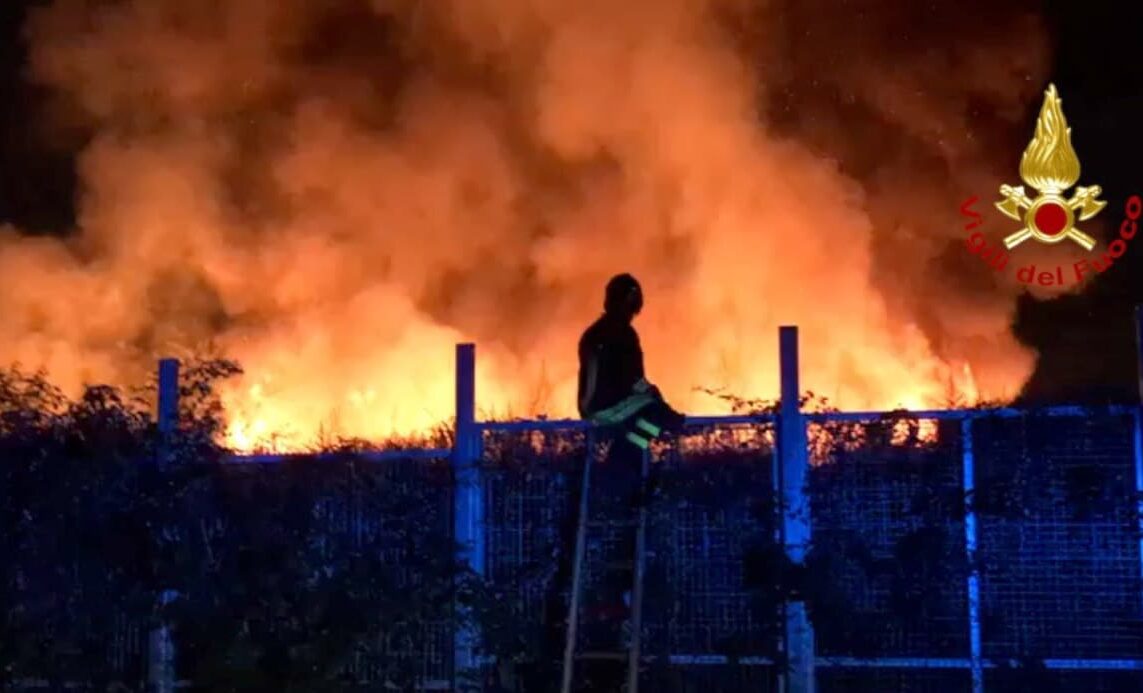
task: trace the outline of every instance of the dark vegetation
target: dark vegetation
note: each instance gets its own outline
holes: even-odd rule
[[[484,442],[489,523],[486,579],[467,574],[457,563],[452,538],[452,479],[448,461],[404,460],[382,465],[361,460],[359,443],[334,444],[331,456],[272,464],[225,464],[216,440],[222,415],[211,385],[238,370],[223,360],[184,365],[178,434],[166,441],[155,430],[153,389],[130,394],[99,386],[70,402],[36,374],[0,371],[0,553],[0,688],[36,683],[55,691],[77,681],[94,690],[139,690],[144,677],[148,633],[163,620],[175,636],[179,676],[197,691],[341,691],[365,683],[369,689],[413,691],[419,682],[450,679],[455,599],[471,607],[500,666],[487,674],[488,690],[533,691],[535,681],[553,681],[552,644],[563,631],[543,621],[561,615],[553,575],[569,548],[567,537],[587,443],[579,432],[488,434]],[[967,651],[963,493],[959,422],[935,424],[935,434],[898,412],[872,424],[811,424],[814,545],[805,567],[792,567],[776,539],[771,474],[773,431],[769,424],[700,431],[656,452],[663,483],[650,522],[645,652],[727,656],[731,662],[704,691],[760,687],[759,668],[737,664],[745,656],[779,657],[778,609],[786,598],[806,599],[818,633],[818,655],[963,657]],[[976,508],[983,543],[977,565],[996,585],[1044,582],[1055,561],[1112,564],[1132,545],[1130,428],[1114,416],[1062,423],[1032,417],[976,423]],[[1100,575],[1090,566],[1069,590],[1092,594],[1078,603],[1055,583],[1043,585],[1062,594],[1033,608],[1055,610],[1056,630],[1030,631],[1037,614],[1023,613],[1004,592],[984,593],[986,633],[1009,658],[1086,656],[1074,635],[1109,613],[1140,613],[1139,589],[1092,587]],[[1043,547],[1041,563],[1013,559],[1028,548],[1022,534],[1062,523],[1099,524],[1108,536],[1099,562],[1070,544]],[[696,674],[664,665],[649,674],[660,691],[696,691]],[[1143,644],[1143,621],[1122,622],[1121,657]],[[740,412],[772,413],[773,403],[734,400]],[[609,509],[609,471],[600,470],[600,506]],[[806,410],[829,410],[828,403],[808,396]],[[165,608],[157,605],[165,591],[178,594]],[[154,463],[162,452],[170,462],[163,470]]]
[[[115,680],[135,686],[145,676],[146,637],[162,616],[173,626],[181,676],[203,691],[323,691],[355,678],[386,679],[403,689],[425,673],[418,653],[433,624],[448,620],[456,570],[450,549],[449,469],[444,462],[413,470],[362,464],[350,450],[318,464],[225,465],[214,441],[221,414],[210,385],[237,370],[225,361],[194,364],[182,374],[180,433],[170,442],[168,470],[160,471],[154,463],[160,452],[151,391],[129,396],[109,388],[90,388],[79,401],[67,401],[39,375],[0,372],[0,510],[3,514],[0,608],[0,689],[35,680],[58,691],[68,682],[87,682],[96,690],[109,690]],[[157,597],[173,589],[179,597],[160,611]]]

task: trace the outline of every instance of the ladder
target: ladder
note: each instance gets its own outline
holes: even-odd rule
[[[634,529],[635,535],[633,560],[629,568],[632,573],[630,609],[630,634],[625,651],[580,651],[577,643],[580,612],[582,606],[587,535],[590,530],[616,526],[613,522],[591,520],[589,516],[589,492],[591,488],[591,471],[595,457],[594,435],[589,434],[587,451],[581,485],[572,584],[567,618],[565,647],[563,659],[561,693],[571,693],[576,662],[588,660],[627,660],[627,681],[625,693],[637,693],[641,659],[640,644],[642,633],[642,607],[645,557],[646,553],[647,489],[650,455],[648,450],[643,451],[638,486],[639,501],[636,520],[620,524],[626,529]]]

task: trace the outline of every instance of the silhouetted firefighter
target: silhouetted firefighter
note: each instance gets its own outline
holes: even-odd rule
[[[667,404],[658,389],[646,379],[640,339],[632,323],[643,307],[643,293],[637,280],[628,273],[613,277],[606,286],[603,315],[586,329],[579,342],[579,366],[578,410],[583,418],[597,426],[596,440],[609,442],[607,457],[594,473],[593,499],[605,485],[628,501],[627,515],[648,499],[654,483],[640,484],[643,454],[653,440],[667,433],[678,433],[686,418]],[[560,557],[547,614],[553,656],[562,650],[568,603],[559,596],[570,588],[578,517],[579,483],[573,483],[561,534]],[[585,610],[582,623],[586,635],[593,632],[592,640],[620,638],[620,627],[627,618],[631,573],[605,573],[592,602],[599,606]],[[604,663],[584,672],[589,690],[617,690],[624,670]],[[611,558],[630,561],[634,554],[633,533],[608,548],[617,554]]]
[[[584,331],[579,344],[579,374],[578,407],[581,417],[616,433],[610,458],[612,462],[641,463],[642,451],[648,448],[651,441],[664,432],[679,432],[686,417],[667,405],[658,389],[646,380],[640,341],[632,323],[643,307],[643,295],[639,282],[629,274],[620,274],[609,280],[605,291],[604,314]]]

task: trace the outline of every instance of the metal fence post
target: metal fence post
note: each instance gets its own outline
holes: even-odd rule
[[[984,689],[983,674],[981,616],[980,613],[980,580],[977,562],[977,519],[975,513],[975,465],[972,422],[971,416],[966,416],[961,424],[962,471],[965,543],[968,571],[966,583],[969,632],[971,687],[972,693],[982,693]]]
[[[171,437],[177,429],[179,400],[179,361],[171,358],[166,358],[159,361],[158,382],[158,399],[157,426],[159,436],[157,462],[160,468],[165,468],[169,462]]]
[[[156,608],[160,613],[160,618],[149,634],[147,658],[147,690],[151,693],[174,693],[176,685],[175,648],[168,624],[161,614],[165,607],[177,598],[177,591],[166,589],[157,594]],[[170,448],[171,438],[177,429],[179,389],[179,364],[177,360],[168,358],[160,360],[158,374],[157,441],[155,463],[161,471],[169,465],[171,452]]]
[[[485,574],[485,553],[483,489],[480,467],[482,452],[482,435],[475,419],[475,344],[458,344],[456,350],[456,393],[455,438],[452,462],[455,479],[453,505],[455,542],[460,545],[462,566],[479,576]],[[454,634],[454,690],[467,690],[466,675],[475,672],[480,663],[478,656],[480,637],[478,632],[468,620],[470,613],[463,605],[456,605],[459,626]]]
[[[805,421],[800,410],[800,396],[797,327],[783,325],[779,330],[781,397],[779,423],[779,447],[781,478],[782,535],[786,557],[795,565],[803,565],[811,540],[811,527],[810,506],[806,492],[808,477],[808,454]],[[815,686],[814,662],[815,652],[814,634],[804,601],[787,602],[784,635],[788,663],[787,678],[787,692],[792,693],[813,693]]]

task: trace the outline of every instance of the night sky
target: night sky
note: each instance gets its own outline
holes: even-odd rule
[[[1064,99],[1064,109],[1083,168],[1083,180],[1102,184],[1109,204],[1102,215],[1122,218],[1122,201],[1133,192],[1143,194],[1143,60],[1138,48],[1143,29],[1143,4],[1111,0],[1063,1],[1044,3],[1043,11],[1054,31],[1054,65],[1051,77]],[[1133,305],[1143,302],[1143,240],[1135,240],[1114,268],[1089,284],[1084,294],[1042,302],[1023,297],[1014,329],[1019,338],[1041,352],[1038,367],[1023,396],[1034,402],[1078,402],[1135,401],[1137,392]],[[84,144],[81,138],[61,135],[61,123],[48,117],[46,95],[23,79],[24,57],[19,30],[28,0],[6,0],[0,4],[0,156],[0,222],[10,222],[30,233],[61,233],[74,226],[75,194],[74,156]],[[1028,103],[1026,134],[1030,137],[1040,102]],[[1012,152],[1015,164],[1023,144]]]

